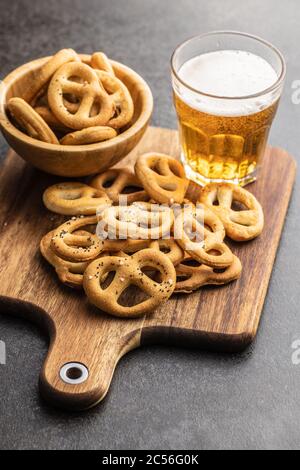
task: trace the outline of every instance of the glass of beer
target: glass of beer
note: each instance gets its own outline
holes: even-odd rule
[[[179,129],[182,151],[182,159],[188,177],[202,185],[212,182],[231,182],[243,186],[255,180],[261,165],[270,129],[277,110],[283,87],[286,71],[285,62],[280,52],[270,44],[254,36],[236,32],[225,31],[223,32],[213,32],[192,38],[180,45],[174,52],[171,60],[173,93],[179,124]]]

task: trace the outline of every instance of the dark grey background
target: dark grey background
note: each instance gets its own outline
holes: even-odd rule
[[[122,360],[115,374],[109,395],[99,407],[83,414],[69,414],[49,408],[39,398],[37,385],[38,377],[47,349],[47,342],[32,325],[3,315],[0,319],[0,338],[7,343],[7,366],[0,366],[0,448],[31,449],[224,449],[300,448],[300,367],[292,364],[292,342],[300,336],[299,247],[299,185],[296,185],[264,310],[264,314],[257,340],[248,351],[240,355],[221,355],[185,350],[155,347],[134,351]],[[155,100],[153,125],[175,127],[176,123],[172,105],[169,74],[169,58],[176,45],[187,37],[210,30],[223,29],[242,30],[262,36],[279,47],[287,58],[288,74],[284,96],[271,137],[272,144],[283,146],[299,159],[299,125],[300,107],[292,104],[292,81],[300,78],[299,59],[300,23],[299,0],[249,0],[242,2],[235,0],[96,0],[14,1],[0,0],[0,56],[1,76],[28,60],[49,54],[63,47],[72,47],[81,52],[103,50],[112,58],[122,61],[141,73],[151,86]],[[0,155],[4,157],[7,147],[2,139]]]

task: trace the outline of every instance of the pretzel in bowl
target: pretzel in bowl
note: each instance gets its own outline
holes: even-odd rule
[[[136,202],[129,206],[111,206],[98,213],[99,219],[103,228],[108,234],[113,235],[120,239],[132,238],[133,239],[155,240],[161,238],[165,235],[170,233],[174,219],[173,213],[168,206],[160,206],[146,202]]]
[[[143,183],[145,189],[151,198],[152,198],[159,203],[164,204],[182,203],[189,183],[185,176],[184,168],[179,161],[167,155],[158,153],[148,153],[138,157],[135,166],[135,171],[137,176]]]
[[[85,261],[89,261],[95,259],[99,254],[105,250],[105,241],[100,239],[97,234],[94,233],[98,220],[96,216],[87,217],[81,216],[78,218],[74,217],[57,228],[54,232],[51,242],[51,249],[60,257],[68,261],[80,262]],[[85,232],[90,232],[83,235],[77,234],[80,230],[85,230]]]
[[[120,169],[111,169],[94,177],[89,184],[93,187],[100,190],[105,191],[107,195],[115,204],[119,204],[120,200],[120,196],[126,196],[128,205],[138,201],[148,201],[148,194],[145,192],[141,183],[135,174],[125,168]]]
[[[62,49],[50,58],[41,68],[34,71],[34,76],[30,84],[23,93],[22,97],[26,102],[31,103],[33,100],[33,104],[37,99],[45,90],[45,88],[53,75],[63,64],[73,61],[80,61],[79,57],[73,49]]]
[[[225,228],[227,236],[236,241],[245,241],[250,240],[258,236],[262,232],[264,224],[264,218],[263,211],[261,206],[253,194],[241,187],[228,183],[211,183],[203,188],[200,197],[200,201],[216,213],[221,220]],[[241,205],[246,209],[238,210],[234,210],[234,204]]]
[[[84,274],[83,285],[87,296],[90,302],[100,309],[111,315],[126,318],[132,318],[141,316],[151,312],[169,298],[172,294],[174,290],[176,281],[176,275],[174,266],[167,256],[156,250],[150,249],[146,249],[138,252],[131,256],[112,256],[104,257],[91,263],[87,268]],[[120,304],[120,298],[122,294],[130,285],[134,285],[147,294],[149,298],[133,305],[128,306]],[[143,271],[147,270],[154,270],[160,273],[160,282],[153,280]],[[113,281],[107,286],[102,286],[103,281],[109,273],[114,273]]]
[[[102,52],[96,52],[92,54],[91,59],[91,66],[95,69],[101,70],[106,72],[113,76],[115,76],[115,74],[112,66],[107,56]]]
[[[58,256],[51,248],[51,241],[54,235],[54,231],[51,231],[43,237],[40,243],[40,249],[41,253],[48,263],[54,267],[59,279],[62,283],[67,285],[73,288],[82,288],[83,280],[83,274],[89,263],[89,261],[79,262],[75,262],[67,261]],[[89,233],[84,231],[78,231],[74,233],[82,236],[89,235]]]
[[[86,127],[101,126],[105,126],[113,115],[113,102],[111,98],[100,85],[96,72],[89,66],[81,62],[70,62],[59,68],[52,78],[48,88],[48,99],[49,105],[56,118],[68,127],[76,130],[80,130]],[[67,109],[64,103],[64,96],[69,94],[74,96],[80,101],[78,108],[74,114]],[[98,111],[96,115],[91,116],[91,110],[94,104],[98,104]]]
[[[107,72],[100,70],[95,70],[100,81],[105,91],[106,91],[113,101],[115,109],[115,113],[113,117],[108,121],[107,125],[113,128],[118,129],[123,127],[127,125],[131,120],[133,116],[134,112],[134,107],[132,98],[125,84],[120,80],[116,77]]]
[[[209,209],[199,204],[196,207],[190,203],[177,213],[174,224],[174,236],[179,245],[196,260],[209,266],[217,268],[224,268],[230,265],[233,260],[233,254],[227,245],[223,242],[225,235],[224,227],[220,219]]]
[[[43,195],[43,201],[46,207],[53,212],[65,215],[95,215],[99,207],[105,207],[112,203],[103,190],[93,188],[85,184],[78,182],[66,182],[64,183],[60,183],[53,185],[46,189]]]
[[[101,142],[111,139],[117,136],[116,130],[110,127],[106,126],[93,126],[95,127],[90,127],[67,134],[59,142],[64,145],[83,145]]]
[[[58,140],[53,132],[48,125],[38,113],[25,101],[21,98],[17,97],[12,97],[8,102],[7,107],[9,111],[15,120],[20,126],[21,128],[26,130],[29,136],[40,141],[55,144],[59,144]]]
[[[214,268],[200,263],[197,265],[192,257],[187,258],[183,262],[176,266],[176,273],[177,279],[175,289],[175,293],[190,293],[205,285],[223,285],[233,281],[240,277],[242,269],[242,265],[238,257],[234,256],[231,264],[223,270],[217,270]]]
[[[34,107],[35,112],[40,115],[43,120],[48,124],[48,126],[56,131],[62,132],[67,133],[65,132],[70,132],[70,129],[63,125],[54,115],[50,109],[47,105],[40,105]]]

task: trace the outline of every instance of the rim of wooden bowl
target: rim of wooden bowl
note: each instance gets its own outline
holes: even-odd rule
[[[78,152],[108,149],[134,136],[146,126],[151,117],[153,110],[153,96],[150,87],[146,82],[139,74],[129,67],[119,62],[111,60],[111,62],[114,67],[123,71],[134,80],[142,95],[142,110],[135,123],[129,128],[117,136],[107,141],[97,143],[80,145],[65,145],[42,142],[27,135],[15,127],[8,117],[5,110],[6,100],[6,94],[7,88],[11,86],[13,82],[32,69],[37,68],[53,56],[47,56],[30,61],[15,69],[6,76],[2,82],[0,88],[1,105],[0,112],[0,122],[5,131],[20,140],[28,144],[45,150],[69,152],[67,151]],[[89,54],[78,54],[83,61],[88,63],[91,57]]]

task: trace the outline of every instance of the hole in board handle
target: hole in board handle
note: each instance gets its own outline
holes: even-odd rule
[[[60,377],[65,383],[73,385],[78,384],[80,384],[86,381],[89,375],[89,372],[87,367],[83,364],[75,362],[71,362],[73,363],[68,363],[62,366],[61,370],[60,371]]]

